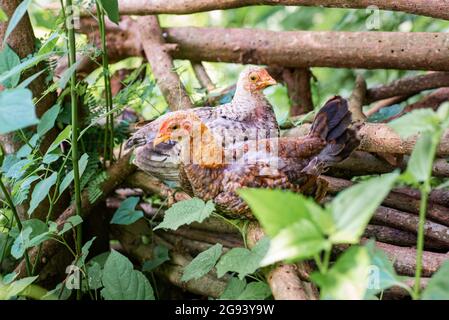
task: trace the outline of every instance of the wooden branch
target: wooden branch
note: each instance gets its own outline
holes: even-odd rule
[[[449,35],[444,33],[364,32],[330,32],[290,31],[278,32],[263,30],[226,28],[207,28],[185,27],[183,28],[171,28],[165,29],[166,41],[178,44],[178,50],[172,53],[174,58],[180,59],[273,65],[304,68],[313,67],[364,68],[368,69],[385,68],[419,70],[449,71],[449,62],[447,58],[449,51],[447,44],[449,40]]]
[[[238,8],[253,5],[271,5],[276,6],[280,5],[293,6],[308,6],[338,8],[346,8],[365,9],[369,7],[377,7],[382,10],[402,11],[408,13],[443,19],[449,19],[449,14],[446,9],[449,5],[448,0],[398,0],[394,1],[384,0],[361,0],[357,1],[341,0],[228,0],[224,1],[208,0],[172,0],[168,1],[162,0],[154,0],[150,1],[144,0],[119,0],[120,14],[125,15],[173,14],[185,14],[215,10]]]
[[[174,70],[173,62],[166,45],[162,36],[162,31],[156,16],[148,16],[146,17],[139,17],[137,22],[138,30],[138,36],[142,44],[145,54],[145,55],[151,66],[153,75],[171,110],[187,109],[193,107],[193,105],[179,77]]]
[[[374,103],[373,107],[366,111],[365,114],[368,118],[382,109],[393,105],[398,104],[406,100],[411,96],[409,95],[407,96],[395,96],[393,97],[380,100],[375,104]]]
[[[418,199],[403,193],[395,192],[394,190],[384,199],[383,204],[386,206],[411,213],[418,214],[419,212],[420,203]],[[427,209],[427,217],[433,220],[446,226],[449,226],[449,208],[441,205],[430,202]],[[334,194],[339,192],[353,185],[353,182],[347,180],[330,177],[326,176],[325,178],[329,184],[329,192]],[[449,236],[449,229],[448,231],[448,238]]]
[[[213,83],[203,65],[201,62],[192,62],[192,67],[196,76],[202,87],[208,91],[212,91],[215,87],[214,83]]]
[[[434,72],[428,74],[404,78],[394,81],[389,84],[368,89],[366,95],[365,104],[369,104],[373,102],[398,96],[408,96],[416,94],[422,91],[444,87],[449,86],[449,72]]]
[[[366,124],[360,129],[361,142],[358,150],[379,153],[404,154],[411,154],[412,151],[416,142],[416,135],[407,139],[401,139],[399,135],[391,128],[385,124],[364,123]],[[282,135],[289,137],[298,137],[303,136],[309,132],[310,128],[310,124],[305,124],[300,126],[283,132]],[[437,149],[437,156],[443,157],[449,155],[449,129],[443,135],[440,144]]]
[[[307,68],[303,69],[297,68],[292,69],[290,68],[283,68],[281,77],[286,86],[288,91],[288,95],[291,103],[290,116],[296,116],[307,113],[313,110],[313,105],[310,81],[311,81],[312,75],[311,71]]]
[[[128,176],[136,169],[135,166],[129,163],[131,154],[129,153],[125,155],[107,170],[107,174],[108,178],[101,186],[102,195],[93,203],[90,202],[87,190],[82,193],[82,204],[81,217],[86,218],[91,214],[96,205],[105,199],[107,195],[111,192]],[[43,243],[40,259],[37,263],[35,271],[37,275],[44,264],[50,260],[54,254],[63,247],[53,240],[50,240]],[[64,224],[71,216],[75,215],[75,208],[73,204],[60,215],[56,221],[59,229],[61,229]],[[26,270],[24,261],[22,261],[17,267],[15,271],[20,277],[24,277],[26,274]],[[38,248],[34,247],[29,253],[31,261],[34,262],[37,256]]]
[[[447,206],[449,203],[449,192],[446,191],[448,190],[440,189],[434,189],[436,190],[432,190],[429,196],[429,201],[440,205]],[[421,198],[421,194],[419,190],[415,189],[407,188],[398,188],[394,189],[395,192],[405,194],[410,196],[411,197],[419,200]]]
[[[449,100],[449,87],[445,87],[437,90],[415,103],[409,105],[404,108],[401,112],[394,116],[384,121],[388,122],[394,119],[396,119],[407,113],[418,109],[429,108],[435,110],[437,110],[440,105]]]
[[[354,121],[358,121],[365,122],[366,118],[362,108],[364,103],[367,87],[365,79],[359,74],[356,79],[355,85],[352,93],[348,101],[349,109],[351,111],[352,115]]]

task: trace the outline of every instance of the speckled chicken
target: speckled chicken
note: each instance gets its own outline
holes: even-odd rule
[[[190,111],[185,111],[170,115],[160,125],[154,145],[171,140],[177,141],[181,147],[181,187],[191,195],[206,200],[212,199],[222,212],[232,216],[243,216],[251,217],[249,208],[237,194],[236,190],[245,187],[286,189],[312,196],[319,200],[325,195],[326,186],[319,176],[330,166],[345,159],[359,144],[355,128],[351,126],[351,114],[348,109],[347,101],[338,96],[328,101],[317,114],[308,135],[301,138],[273,138],[242,142],[229,148],[220,144],[217,140],[217,136],[197,115]]]
[[[279,137],[279,128],[272,107],[263,95],[263,89],[277,82],[261,67],[250,66],[241,72],[237,83],[235,95],[230,103],[215,107],[204,107],[192,109],[193,113],[212,131],[225,138],[220,142],[228,146],[242,141],[254,139],[251,135],[262,135],[266,138]],[[144,171],[158,178],[172,186],[179,185],[180,146],[177,142],[167,141],[154,146],[153,141],[162,122],[176,114],[183,114],[181,110],[168,113],[138,130],[127,142],[127,148],[135,147],[135,164]]]

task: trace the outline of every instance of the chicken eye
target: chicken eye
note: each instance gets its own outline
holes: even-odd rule
[[[175,130],[176,130],[180,127],[177,125],[173,125],[172,129]]]
[[[249,78],[252,82],[254,82],[258,80],[258,75],[256,74],[251,74]]]

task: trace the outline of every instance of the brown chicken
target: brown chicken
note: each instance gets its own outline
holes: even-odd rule
[[[317,114],[308,135],[302,138],[277,138],[246,141],[229,148],[218,143],[217,136],[196,114],[190,111],[185,111],[170,115],[160,125],[154,145],[171,140],[177,141],[181,147],[181,186],[189,194],[205,200],[213,200],[222,212],[235,216],[250,216],[250,209],[236,193],[237,189],[245,187],[286,189],[312,196],[319,200],[325,195],[325,189],[319,176],[330,166],[345,159],[359,144],[355,130],[351,126],[351,114],[348,109],[347,101],[338,96],[328,101]]]
[[[272,107],[263,95],[263,89],[276,83],[266,70],[259,67],[249,66],[240,74],[232,102],[216,107],[204,107],[192,109],[193,113],[214,132],[225,138],[221,142],[226,145],[231,145],[246,140],[252,140],[251,135],[262,135],[266,138],[279,137],[279,128]],[[153,141],[162,122],[178,114],[184,114],[182,111],[168,113],[138,130],[128,141],[127,148],[136,147],[135,152],[136,156],[135,164],[144,171],[158,178],[172,186],[178,185],[180,174],[179,168],[180,162],[180,147],[175,141],[167,141],[153,146]]]

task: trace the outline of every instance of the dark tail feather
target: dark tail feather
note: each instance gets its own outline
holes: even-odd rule
[[[326,141],[326,145],[322,150],[309,164],[303,171],[309,174],[315,175],[319,175],[329,167],[344,160],[351,154],[353,150],[357,148],[360,142],[357,136],[357,128],[351,128],[352,120],[351,113],[348,108],[348,104],[346,100],[337,96],[328,101],[324,106],[317,114],[312,125],[311,131],[308,135],[319,137]]]

